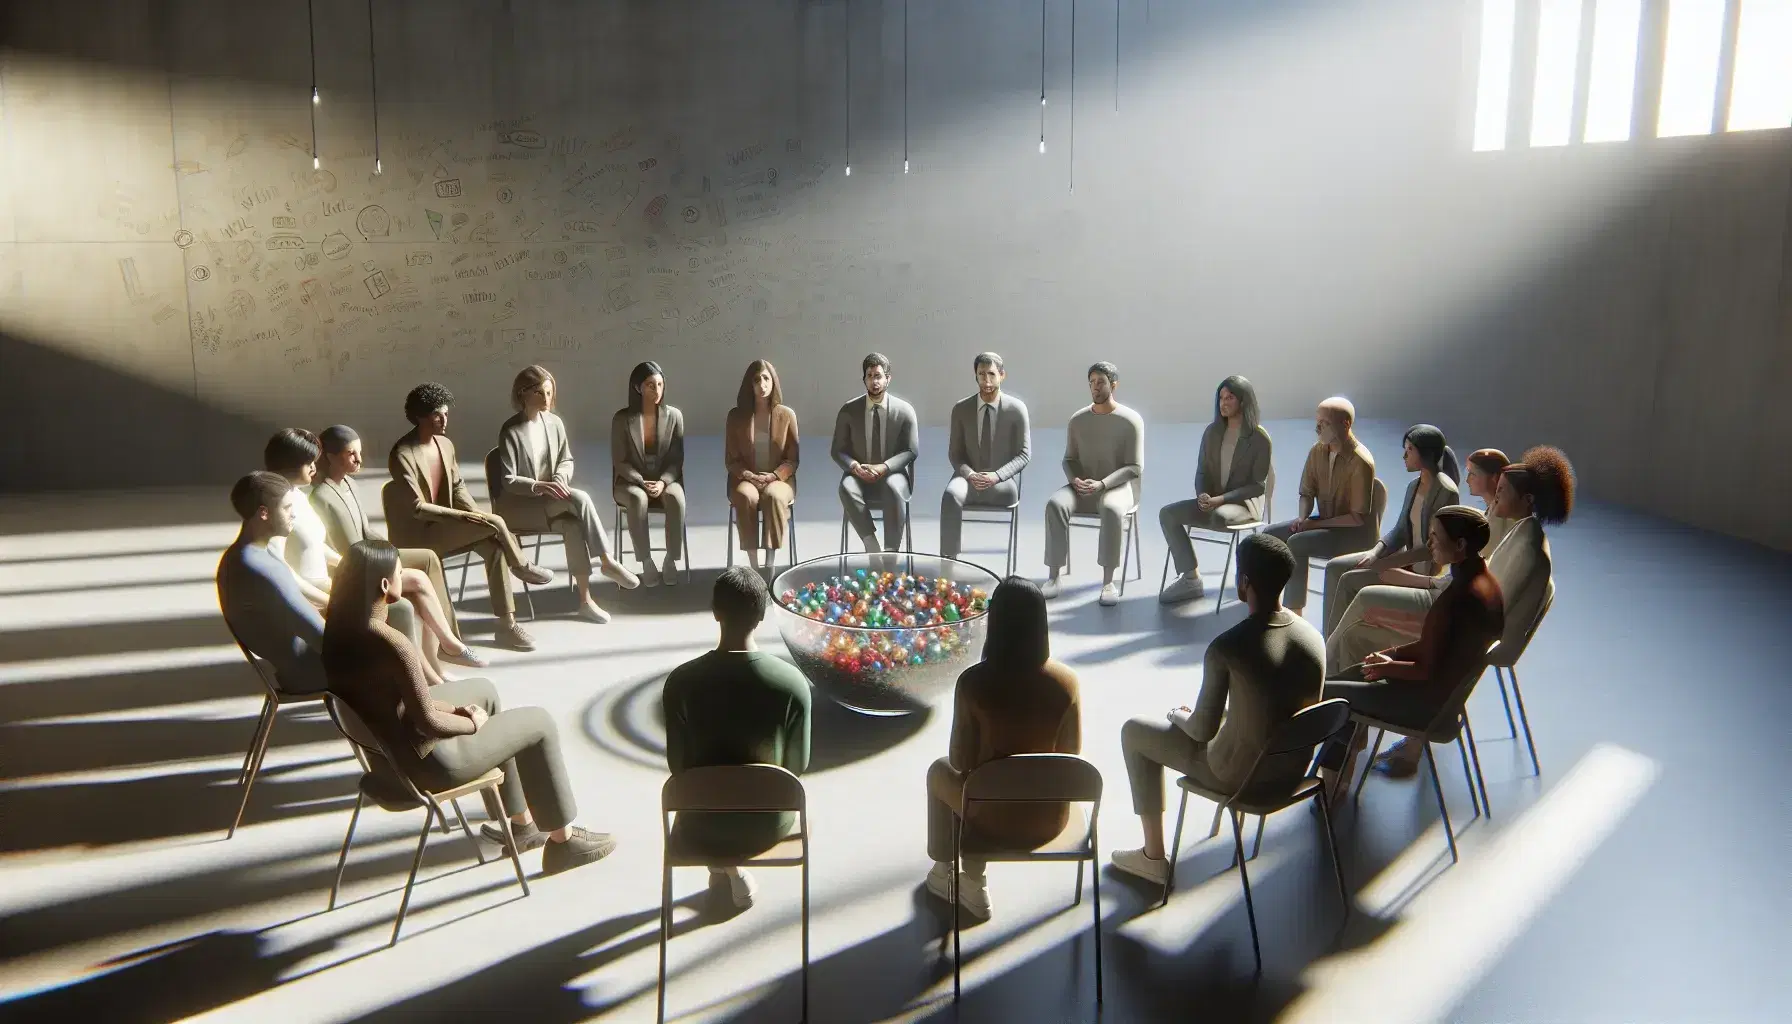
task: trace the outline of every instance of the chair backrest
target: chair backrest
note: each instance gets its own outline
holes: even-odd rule
[[[236,632],[223,608],[227,602],[223,581],[219,580],[217,584],[221,616],[234,642],[268,693],[277,701],[283,692],[278,679],[277,671],[273,665],[249,649]]]
[[[1271,523],[1277,522],[1274,516],[1274,498],[1276,482],[1276,476],[1273,464],[1272,464],[1267,475],[1265,485],[1265,508],[1262,522]]]
[[[1093,764],[1075,755],[1036,753],[1011,755],[994,759],[973,770],[964,784],[963,798],[966,803],[977,801],[1006,802],[1098,802],[1102,794],[1102,777]]]
[[[1453,686],[1449,700],[1443,705],[1426,730],[1428,738],[1435,742],[1448,742],[1454,740],[1460,730],[1463,711],[1474,689],[1490,663],[1489,656],[1499,644],[1497,640],[1488,646],[1487,651],[1474,659],[1457,682]]]
[[[418,805],[426,805],[428,801],[425,795],[391,757],[373,732],[352,708],[333,694],[325,693],[324,697],[326,709],[341,734],[354,746],[363,752],[363,762],[370,767],[384,762],[390,769],[390,773],[381,773],[382,781],[395,781],[402,784],[405,790]]]
[[[1372,486],[1371,519],[1370,524],[1379,535],[1381,526],[1388,502],[1388,489],[1384,481],[1377,476],[1373,480]]]
[[[1305,750],[1309,751],[1344,728],[1349,723],[1350,709],[1347,701],[1342,698],[1331,698],[1306,707],[1276,729],[1269,738],[1261,756],[1265,758]]]
[[[752,812],[787,811],[805,812],[806,794],[800,778],[782,767],[768,764],[747,764],[697,767],[672,775],[662,787],[662,812],[697,811]]]
[[[486,453],[483,462],[488,494],[488,502],[495,510],[501,490],[504,476],[501,447],[494,447]]]
[[[1552,577],[1547,580],[1543,599],[1538,608],[1537,613],[1521,635],[1515,638],[1515,642],[1509,645],[1503,641],[1495,644],[1489,655],[1489,663],[1505,668],[1512,667],[1528,647],[1541,623],[1552,605],[1555,594],[1555,585]]]

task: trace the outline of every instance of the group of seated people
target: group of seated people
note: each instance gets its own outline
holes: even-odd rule
[[[264,469],[239,479],[230,496],[243,528],[220,562],[217,581],[223,615],[240,644],[272,665],[282,688],[297,694],[332,693],[369,725],[392,769],[433,790],[504,768],[501,806],[520,850],[543,848],[543,872],[554,873],[606,857],[615,838],[573,825],[576,806],[553,720],[540,708],[503,709],[489,680],[445,680],[442,667],[486,665],[461,638],[441,556],[471,549],[485,558],[501,632],[513,646],[533,646],[516,624],[504,570],[537,584],[553,575],[525,559],[511,524],[562,533],[585,618],[608,619],[590,595],[591,563],[623,587],[674,581],[683,513],[683,415],[664,403],[664,373],[649,361],[631,374],[629,403],[612,421],[613,500],[627,514],[641,575],[618,565],[591,495],[572,486],[573,462],[551,372],[535,365],[521,371],[493,459],[494,512],[481,511],[460,476],[447,428],[452,396],[439,383],[415,387],[404,404],[414,428],[391,448],[385,506],[393,543],[374,535],[353,479],[363,457],[353,429],[282,430],[267,443]],[[1377,540],[1375,461],[1353,434],[1354,409],[1336,397],[1320,404],[1295,518],[1242,539],[1235,588],[1249,615],[1210,642],[1195,704],[1126,723],[1120,739],[1144,847],[1113,853],[1116,868],[1160,884],[1169,876],[1163,839],[1164,769],[1205,778],[1220,790],[1299,777],[1307,760],[1256,764],[1267,739],[1302,707],[1339,695],[1369,716],[1422,726],[1442,712],[1493,643],[1533,627],[1550,578],[1545,525],[1566,521],[1574,501],[1574,472],[1559,449],[1535,447],[1514,463],[1492,448],[1471,455],[1465,485],[1487,511],[1459,504],[1461,470],[1441,431],[1421,423],[1405,433],[1402,464],[1414,475],[1393,528]],[[1088,373],[1092,403],[1072,417],[1065,461],[1067,483],[1047,501],[1047,581],[1008,576],[992,593],[984,658],[958,679],[949,752],[927,771],[929,891],[984,919],[991,914],[982,864],[966,861],[955,893],[951,890],[954,827],[1021,848],[1049,841],[1065,826],[1067,807],[989,808],[964,816],[962,786],[975,767],[1008,753],[1081,752],[1080,708],[1075,673],[1050,657],[1046,601],[1057,593],[1072,514],[1101,516],[1105,600],[1121,557],[1123,518],[1137,512],[1143,433],[1139,415],[1114,401],[1118,370],[1099,362]],[[771,363],[753,362],[726,423],[729,490],[750,564],[720,574],[710,604],[721,629],[717,649],[674,670],[663,691],[669,769],[770,762],[800,774],[809,763],[810,686],[792,665],[758,651],[753,636],[770,603],[756,554],[782,546],[794,495],[798,429]],[[1196,495],[1159,512],[1179,575],[1161,599],[1186,602],[1203,591],[1187,529],[1262,522],[1272,448],[1249,381],[1235,375],[1222,382],[1200,449]],[[846,516],[872,553],[900,548],[917,434],[913,408],[889,393],[889,361],[875,352],[863,362],[865,393],[840,410],[833,444]],[[949,453],[957,472],[942,498],[941,554],[956,556],[964,507],[1012,508],[1031,449],[1025,404],[1003,393],[1002,358],[983,352],[974,363],[979,392],[954,407]],[[783,815],[684,815],[676,828],[726,861],[776,843],[793,824]],[[1352,776],[1364,737],[1356,730],[1328,741],[1317,760],[1333,799]],[[1321,628],[1303,618],[1308,558],[1328,557]],[[1378,758],[1371,768],[1395,777],[1413,774],[1424,746],[1411,741]],[[747,873],[720,865],[711,870],[735,908],[751,906],[754,887]],[[650,507],[666,511],[665,560],[652,564],[646,526]],[[495,822],[483,830],[489,841],[508,843]],[[883,544],[869,511],[883,507]]]

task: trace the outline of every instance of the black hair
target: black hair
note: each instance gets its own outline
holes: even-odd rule
[[[414,387],[407,395],[404,402],[404,410],[407,420],[415,425],[424,417],[439,409],[453,405],[453,394],[443,385],[436,382],[427,382]]]
[[[636,365],[630,375],[628,385],[628,410],[639,414],[643,409],[643,401],[640,388],[646,380],[654,376],[665,376],[661,367],[657,362],[649,360]]]
[[[269,440],[264,448],[264,468],[271,472],[291,474],[307,464],[316,463],[321,453],[321,445],[317,436],[306,429],[288,427],[279,431]]]
[[[1272,535],[1260,532],[1251,534],[1240,541],[1237,554],[1239,576],[1249,581],[1253,589],[1264,597],[1279,600],[1296,567],[1295,556],[1286,542]]]
[[[770,596],[765,584],[758,572],[746,566],[737,565],[723,571],[716,579],[712,593],[712,607],[725,625],[740,626],[756,625],[762,620],[769,604]]]
[[[1433,425],[1420,423],[1409,428],[1403,437],[1403,442],[1410,442],[1418,453],[1426,468],[1444,474],[1460,485],[1463,480],[1459,463],[1455,454],[1448,445],[1442,431]]]
[[[1028,578],[1016,575],[1004,579],[993,592],[988,607],[987,631],[982,660],[1008,668],[1035,668],[1044,664],[1050,657],[1047,603],[1038,585]]]
[[[1484,514],[1470,506],[1450,505],[1439,509],[1433,516],[1450,539],[1466,543],[1468,553],[1479,553],[1486,545],[1491,536],[1491,528]]]
[[[323,453],[329,455],[337,454],[345,450],[349,444],[360,440],[359,435],[351,428],[345,425],[338,424],[326,428],[319,436],[319,443]]]
[[[275,509],[293,487],[291,481],[278,473],[266,471],[255,471],[239,479],[233,486],[230,493],[230,503],[241,519],[246,521],[253,517],[260,508]]]
[[[398,549],[384,539],[370,538],[356,542],[345,552],[333,576],[326,613],[322,655],[328,671],[337,660],[355,657],[354,647],[343,647],[344,642],[368,628],[374,608],[385,601],[385,593],[380,584],[383,579],[395,579],[400,570]]]

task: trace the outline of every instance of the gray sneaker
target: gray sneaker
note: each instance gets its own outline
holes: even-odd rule
[[[532,822],[526,825],[511,824],[511,828],[522,853],[543,847],[548,841],[548,833],[540,829]],[[506,854],[510,852],[502,824],[497,822],[487,822],[481,826],[480,833],[483,838],[501,847]]]
[[[1176,578],[1159,596],[1160,604],[1173,605],[1199,599],[1204,596],[1204,585],[1198,574],[1188,574]]]
[[[553,875],[600,860],[612,853],[618,844],[611,834],[594,832],[575,826],[566,842],[546,842],[543,851],[542,874]]]

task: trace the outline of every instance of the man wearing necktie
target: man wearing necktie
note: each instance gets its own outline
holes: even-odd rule
[[[845,474],[838,490],[847,519],[869,552],[902,550],[906,503],[913,487],[909,474],[917,455],[917,418],[912,405],[887,392],[892,378],[888,357],[872,352],[862,360],[862,379],[866,393],[840,407],[830,452]],[[883,511],[884,541],[880,548],[870,507],[875,501]]]
[[[948,455],[955,474],[941,498],[940,554],[947,558],[957,558],[961,549],[962,515],[965,506],[1004,509],[1014,505],[1019,498],[1020,474],[1030,462],[1030,422],[1026,404],[1004,392],[1005,372],[1002,356],[991,351],[976,355],[973,366],[978,392],[958,402],[951,412]]]

